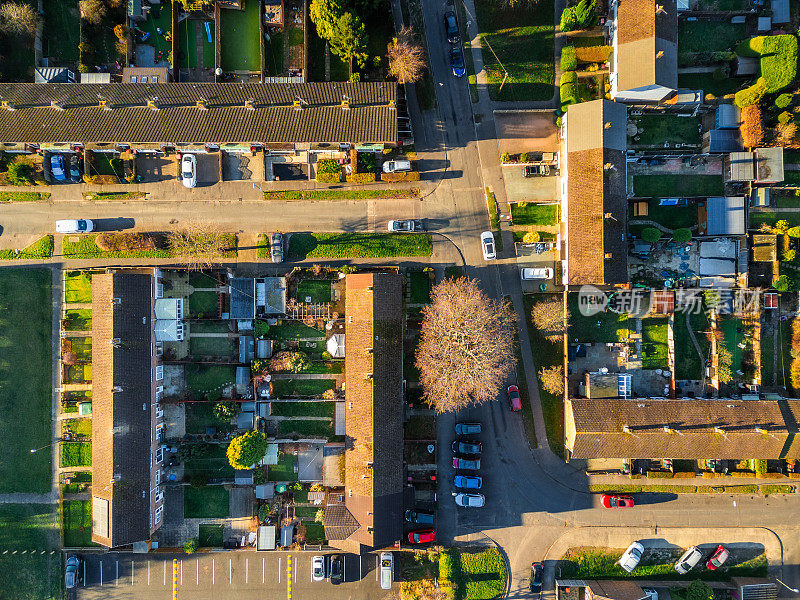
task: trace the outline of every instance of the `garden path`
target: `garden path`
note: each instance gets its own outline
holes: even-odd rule
[[[57,496],[54,491],[46,494],[16,493],[12,493],[0,494],[0,504],[8,503],[11,504],[54,504],[58,502]]]
[[[713,73],[718,68],[715,66],[697,66],[695,67],[684,67],[678,68],[678,74],[686,74],[709,73]]]
[[[284,373],[282,374],[272,374],[272,380],[280,379],[284,380],[289,379],[302,379],[306,380],[319,379],[332,379],[341,374],[325,373],[301,373],[297,374],[291,373]]]

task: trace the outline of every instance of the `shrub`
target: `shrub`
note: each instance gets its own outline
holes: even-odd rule
[[[522,163],[526,163],[533,162],[534,160],[534,156],[530,153],[525,152],[520,155],[520,162]]]
[[[512,162],[510,154],[507,152],[503,152],[500,157],[501,163],[508,163]]]
[[[786,231],[786,235],[787,235],[792,238],[800,238],[800,226],[797,226],[790,228]]]
[[[786,108],[791,104],[792,100],[792,94],[785,93],[780,95],[775,99],[774,103],[776,107],[781,109]]]
[[[380,180],[382,181],[396,183],[394,182],[411,181],[420,181],[420,173],[417,171],[404,171],[406,172],[384,173],[380,173]]]
[[[561,74],[560,84],[563,86],[577,83],[577,79],[578,79],[576,71],[568,71]]]
[[[607,61],[613,49],[612,46],[599,45],[597,46],[576,47],[576,57],[578,62],[587,63],[603,63]]]
[[[782,111],[778,116],[778,122],[783,125],[787,124],[791,121],[793,117],[792,113],[791,113],[787,111]]]
[[[288,350],[281,351],[276,354],[269,360],[267,365],[269,371],[277,373],[283,373],[287,372],[294,373],[302,373],[306,371],[310,368],[311,364],[307,354],[300,351],[295,351]]]
[[[789,228],[789,223],[786,219],[781,219],[776,222],[774,226],[775,231],[779,233],[786,233]]]
[[[529,231],[524,234],[523,239],[523,243],[530,244],[539,242],[541,238],[539,231]]]
[[[742,108],[740,131],[745,147],[752,148],[761,144],[764,137],[764,132],[760,107],[756,104],[752,104]]]
[[[789,290],[789,281],[787,275],[780,275],[773,283],[773,287],[780,292],[785,292]]]
[[[647,471],[645,476],[649,479],[652,478],[656,479],[660,479],[673,478],[673,473],[669,471]]]
[[[563,47],[561,55],[561,68],[562,72],[573,71],[577,68],[577,61],[576,48],[572,44],[567,46]]]
[[[761,476],[767,472],[767,461],[763,459],[754,459],[753,462],[753,469],[757,476]]]
[[[693,478],[696,476],[694,472],[678,472],[674,473],[674,478],[679,479],[688,479]]]
[[[129,252],[149,250],[153,250],[163,246],[163,240],[158,236],[151,234],[127,233],[101,233],[95,237],[95,243],[102,251],[119,252]]]
[[[440,555],[439,562],[439,579],[444,582],[448,583],[452,582],[455,570],[454,565],[454,561],[452,553],[449,551],[445,551]]]
[[[662,233],[659,229],[652,227],[647,227],[642,230],[641,235],[642,240],[652,243],[656,242],[662,237]]]
[[[318,172],[316,176],[316,181],[319,183],[331,184],[340,183],[341,179],[340,173],[320,173]]]
[[[258,513],[258,517],[259,523],[263,524],[267,521],[270,512],[270,508],[269,504],[263,504],[259,506]]]
[[[128,32],[128,28],[123,24],[118,24],[114,26],[113,32],[118,39],[123,41],[127,39]]]
[[[776,92],[790,85],[796,76],[798,52],[798,43],[795,35],[780,35],[766,36],[763,41],[760,60],[761,76],[765,81],[768,93]]]
[[[371,183],[376,181],[376,173],[352,173],[346,176],[346,181],[352,183]]]
[[[673,238],[675,242],[680,244],[688,242],[692,237],[692,233],[690,229],[686,228],[678,228],[673,233]]]
[[[560,22],[560,28],[562,32],[566,32],[571,31],[578,28],[577,15],[576,17],[575,7],[566,7],[562,12]]]
[[[560,85],[560,99],[562,107],[577,103],[576,90],[576,84],[572,83],[568,83]]]
[[[591,27],[594,23],[595,19],[595,12],[596,0],[580,0],[580,2],[575,6],[565,8],[561,15],[560,27],[562,31],[571,31],[577,29],[583,29]]]
[[[333,159],[319,159],[316,164],[316,170],[317,174],[323,173],[324,174],[338,174],[340,171],[340,166],[337,160]]]
[[[16,160],[8,165],[7,174],[8,181],[13,185],[33,185],[34,181],[33,176],[34,172],[34,168],[32,164],[26,161],[20,160]]]
[[[750,105],[757,104],[767,92],[767,88],[766,83],[763,77],[759,77],[755,84],[749,87],[739,91],[734,96],[734,102],[738,107],[743,108]]]
[[[192,554],[196,552],[198,548],[199,542],[197,538],[195,538],[188,541],[184,544],[184,552],[187,554]]]
[[[783,259],[784,261],[789,262],[794,261],[796,257],[796,250],[794,249],[790,249],[783,254]]]

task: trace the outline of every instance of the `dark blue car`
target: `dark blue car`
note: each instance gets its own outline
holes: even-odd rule
[[[465,73],[465,65],[463,53],[461,49],[457,47],[454,47],[449,50],[450,56],[450,60],[453,74],[457,77],[463,77]]]

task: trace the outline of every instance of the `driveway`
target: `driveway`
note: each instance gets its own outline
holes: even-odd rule
[[[136,169],[137,175],[141,177],[143,182],[157,182],[176,179],[177,174],[177,162],[175,154],[167,155],[161,152],[148,152],[138,151],[136,157]]]
[[[528,152],[557,152],[559,148],[559,130],[555,123],[555,118],[552,110],[545,111],[517,111],[511,112],[495,111],[494,116],[500,154],[506,152],[513,154]]]

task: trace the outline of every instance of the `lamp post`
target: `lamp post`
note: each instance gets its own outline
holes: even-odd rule
[[[49,447],[53,445],[54,442],[51,442],[51,443],[41,447],[37,448],[31,448],[30,451],[31,454],[35,454],[37,452],[41,450]]]
[[[776,581],[785,587],[789,590],[794,593],[800,593],[800,590],[793,588],[789,586],[778,578],[775,578]]]

